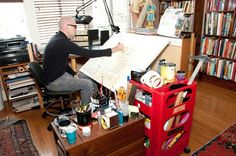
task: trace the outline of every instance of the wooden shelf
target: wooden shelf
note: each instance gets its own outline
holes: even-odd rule
[[[180,8],[181,7],[177,6],[177,4],[180,5],[182,4],[183,5],[181,8],[184,7],[186,8],[184,16],[187,17],[192,16],[190,27],[191,30],[186,31],[186,30],[183,31],[191,33],[191,32],[195,33],[197,36],[201,36],[202,28],[202,20],[199,19],[202,19],[203,11],[204,0],[159,0],[159,11],[158,15],[159,17],[159,21],[164,12],[166,8],[172,7],[176,8]],[[190,3],[192,6],[189,7]],[[189,22],[188,23],[189,25]]]
[[[201,71],[199,75],[199,80],[203,80],[230,90],[236,90],[236,84],[235,80],[236,72],[236,54],[235,50],[236,42],[236,36],[234,33],[236,26],[235,22],[236,20],[236,8],[231,8],[236,4],[235,0],[231,0],[219,1],[219,5],[216,5],[213,1],[207,0],[205,3],[204,13],[203,20],[204,21],[202,35],[201,45],[201,49],[199,49],[200,54],[208,55],[215,63],[204,64]]]
[[[27,105],[22,105],[19,108],[15,107],[13,109],[12,103],[23,100],[31,99],[35,97],[37,97],[37,99],[41,99],[41,96],[35,83],[31,76],[31,74],[28,70],[28,62],[25,63],[15,64],[0,67],[0,71],[3,87],[7,98],[7,102],[11,109],[15,112],[19,112],[27,110],[33,108],[32,104],[27,107]],[[40,103],[40,107],[43,108],[43,105],[41,101]],[[33,101],[35,102],[35,106],[38,105],[36,102],[39,103],[38,100],[37,101]]]

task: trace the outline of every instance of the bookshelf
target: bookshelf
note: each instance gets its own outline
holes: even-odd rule
[[[200,38],[201,34],[202,30],[201,31],[202,20],[198,20],[201,19],[202,19],[203,13],[203,8],[204,0],[159,0],[159,15],[160,19],[166,9],[169,8],[183,8],[184,12],[184,18],[185,16],[184,24],[182,32],[182,36],[189,35],[191,34],[191,32],[195,33],[197,37],[199,36]]]
[[[95,47],[93,46],[100,46],[99,35],[99,30],[97,29],[89,29],[91,30],[78,31],[77,36],[76,34],[72,41],[78,45],[85,48],[92,49]],[[102,36],[101,37],[102,39]]]
[[[204,21],[201,42],[200,53],[207,55],[216,63],[205,63],[201,70],[200,79],[207,80],[219,85],[224,84],[223,86],[231,89],[236,90],[236,75],[235,77],[236,69],[236,10],[236,4],[235,0],[207,0],[205,3],[204,17]]]
[[[88,39],[88,34],[84,34],[86,33],[82,34],[79,34],[75,35],[74,39],[73,37],[73,42],[77,44],[82,47],[88,47],[89,46]]]
[[[39,106],[42,108],[39,97],[40,98],[41,98],[36,85],[35,84],[34,80],[31,75],[31,74],[28,70],[28,66],[27,68],[28,63],[21,63],[17,64],[13,64],[0,67],[0,70],[3,87],[6,95],[7,101],[12,111],[17,113],[20,112],[28,110]]]

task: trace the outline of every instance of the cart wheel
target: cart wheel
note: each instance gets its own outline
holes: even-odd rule
[[[185,147],[184,150],[185,153],[190,153],[190,151],[191,151],[189,147]]]
[[[52,127],[50,123],[47,128],[48,131],[51,131],[52,129]]]
[[[47,113],[45,111],[42,115],[42,117],[44,120],[47,116]]]

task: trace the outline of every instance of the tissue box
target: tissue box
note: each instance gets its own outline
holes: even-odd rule
[[[109,112],[101,116],[101,123],[103,128],[106,129],[110,128],[114,128],[118,126],[119,126],[119,116],[117,112],[113,111],[112,111],[110,112]]]

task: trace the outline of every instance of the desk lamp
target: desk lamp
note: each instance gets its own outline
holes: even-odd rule
[[[81,6],[79,6],[76,10],[76,17],[75,15],[76,23],[79,24],[89,24],[92,20],[94,18],[89,15],[79,15],[79,12],[83,10],[96,1],[97,0],[89,0],[89,1],[85,3]],[[115,26],[110,12],[107,4],[106,0],[103,0],[104,5],[108,18],[111,28],[113,32],[118,33],[120,32],[120,28],[117,26]]]

